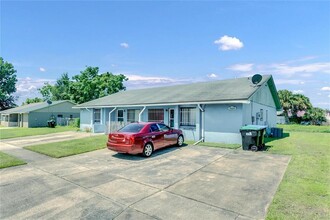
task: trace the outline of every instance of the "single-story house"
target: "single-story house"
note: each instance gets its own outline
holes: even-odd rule
[[[58,123],[61,119],[70,118],[79,118],[80,114],[78,109],[71,108],[77,104],[66,100],[61,101],[54,101],[49,104],[46,102],[33,103],[5,110],[0,112],[1,118],[1,125],[9,127],[41,127],[48,126],[47,121],[53,116]]]
[[[122,122],[127,123],[137,121],[162,121],[171,127],[182,129],[186,140],[212,142],[235,143],[241,143],[240,127],[249,124],[266,125],[272,127],[276,126],[276,111],[282,109],[272,75],[264,75],[259,83],[253,84],[250,77],[240,78],[225,80],[195,83],[191,84],[123,91],[78,105],[74,108],[80,108],[80,125],[82,130],[89,129],[96,133],[101,132],[108,133],[112,127],[112,123]]]

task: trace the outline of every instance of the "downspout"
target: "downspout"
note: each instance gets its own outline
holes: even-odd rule
[[[139,120],[137,121],[141,122],[142,121],[141,118],[142,114],[146,108],[146,107],[145,105],[139,114]]]
[[[116,106],[114,109],[109,112],[109,124],[108,133],[110,133],[111,129],[111,113],[115,111],[117,108]]]
[[[196,145],[200,143],[200,142],[204,142],[205,137],[204,134],[204,129],[205,113],[205,109],[202,108],[200,104],[198,104],[198,107],[202,113],[201,124],[200,122],[201,126],[201,132],[202,136],[200,140],[199,140],[195,143],[192,145]]]

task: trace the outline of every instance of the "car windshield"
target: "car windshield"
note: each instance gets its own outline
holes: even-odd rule
[[[136,133],[141,131],[141,129],[145,126],[142,124],[137,124],[133,123],[135,124],[131,123],[133,124],[129,124],[118,130],[120,132],[127,132]]]

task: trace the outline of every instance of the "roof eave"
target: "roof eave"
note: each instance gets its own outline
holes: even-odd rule
[[[154,106],[160,106],[179,105],[188,105],[207,104],[249,104],[250,102],[250,101],[245,99],[241,99],[239,100],[235,100],[215,101],[207,101],[191,102],[187,102],[167,103],[148,103],[144,104],[128,105],[125,104],[121,105],[120,104],[116,105],[97,105],[75,106],[72,108],[79,108],[77,109],[88,108],[104,108],[123,107],[135,107]]]

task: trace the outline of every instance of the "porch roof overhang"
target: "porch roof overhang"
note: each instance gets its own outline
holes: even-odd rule
[[[195,102],[190,102],[170,103],[155,103],[137,104],[129,105],[125,104],[121,105],[120,104],[114,105],[108,104],[110,105],[95,105],[87,106],[89,105],[79,106],[74,106],[73,108],[83,109],[86,108],[105,108],[124,107],[141,107],[160,106],[164,106],[183,105],[189,105],[208,104],[248,104],[251,102],[248,100],[228,100],[226,101],[215,101]]]

